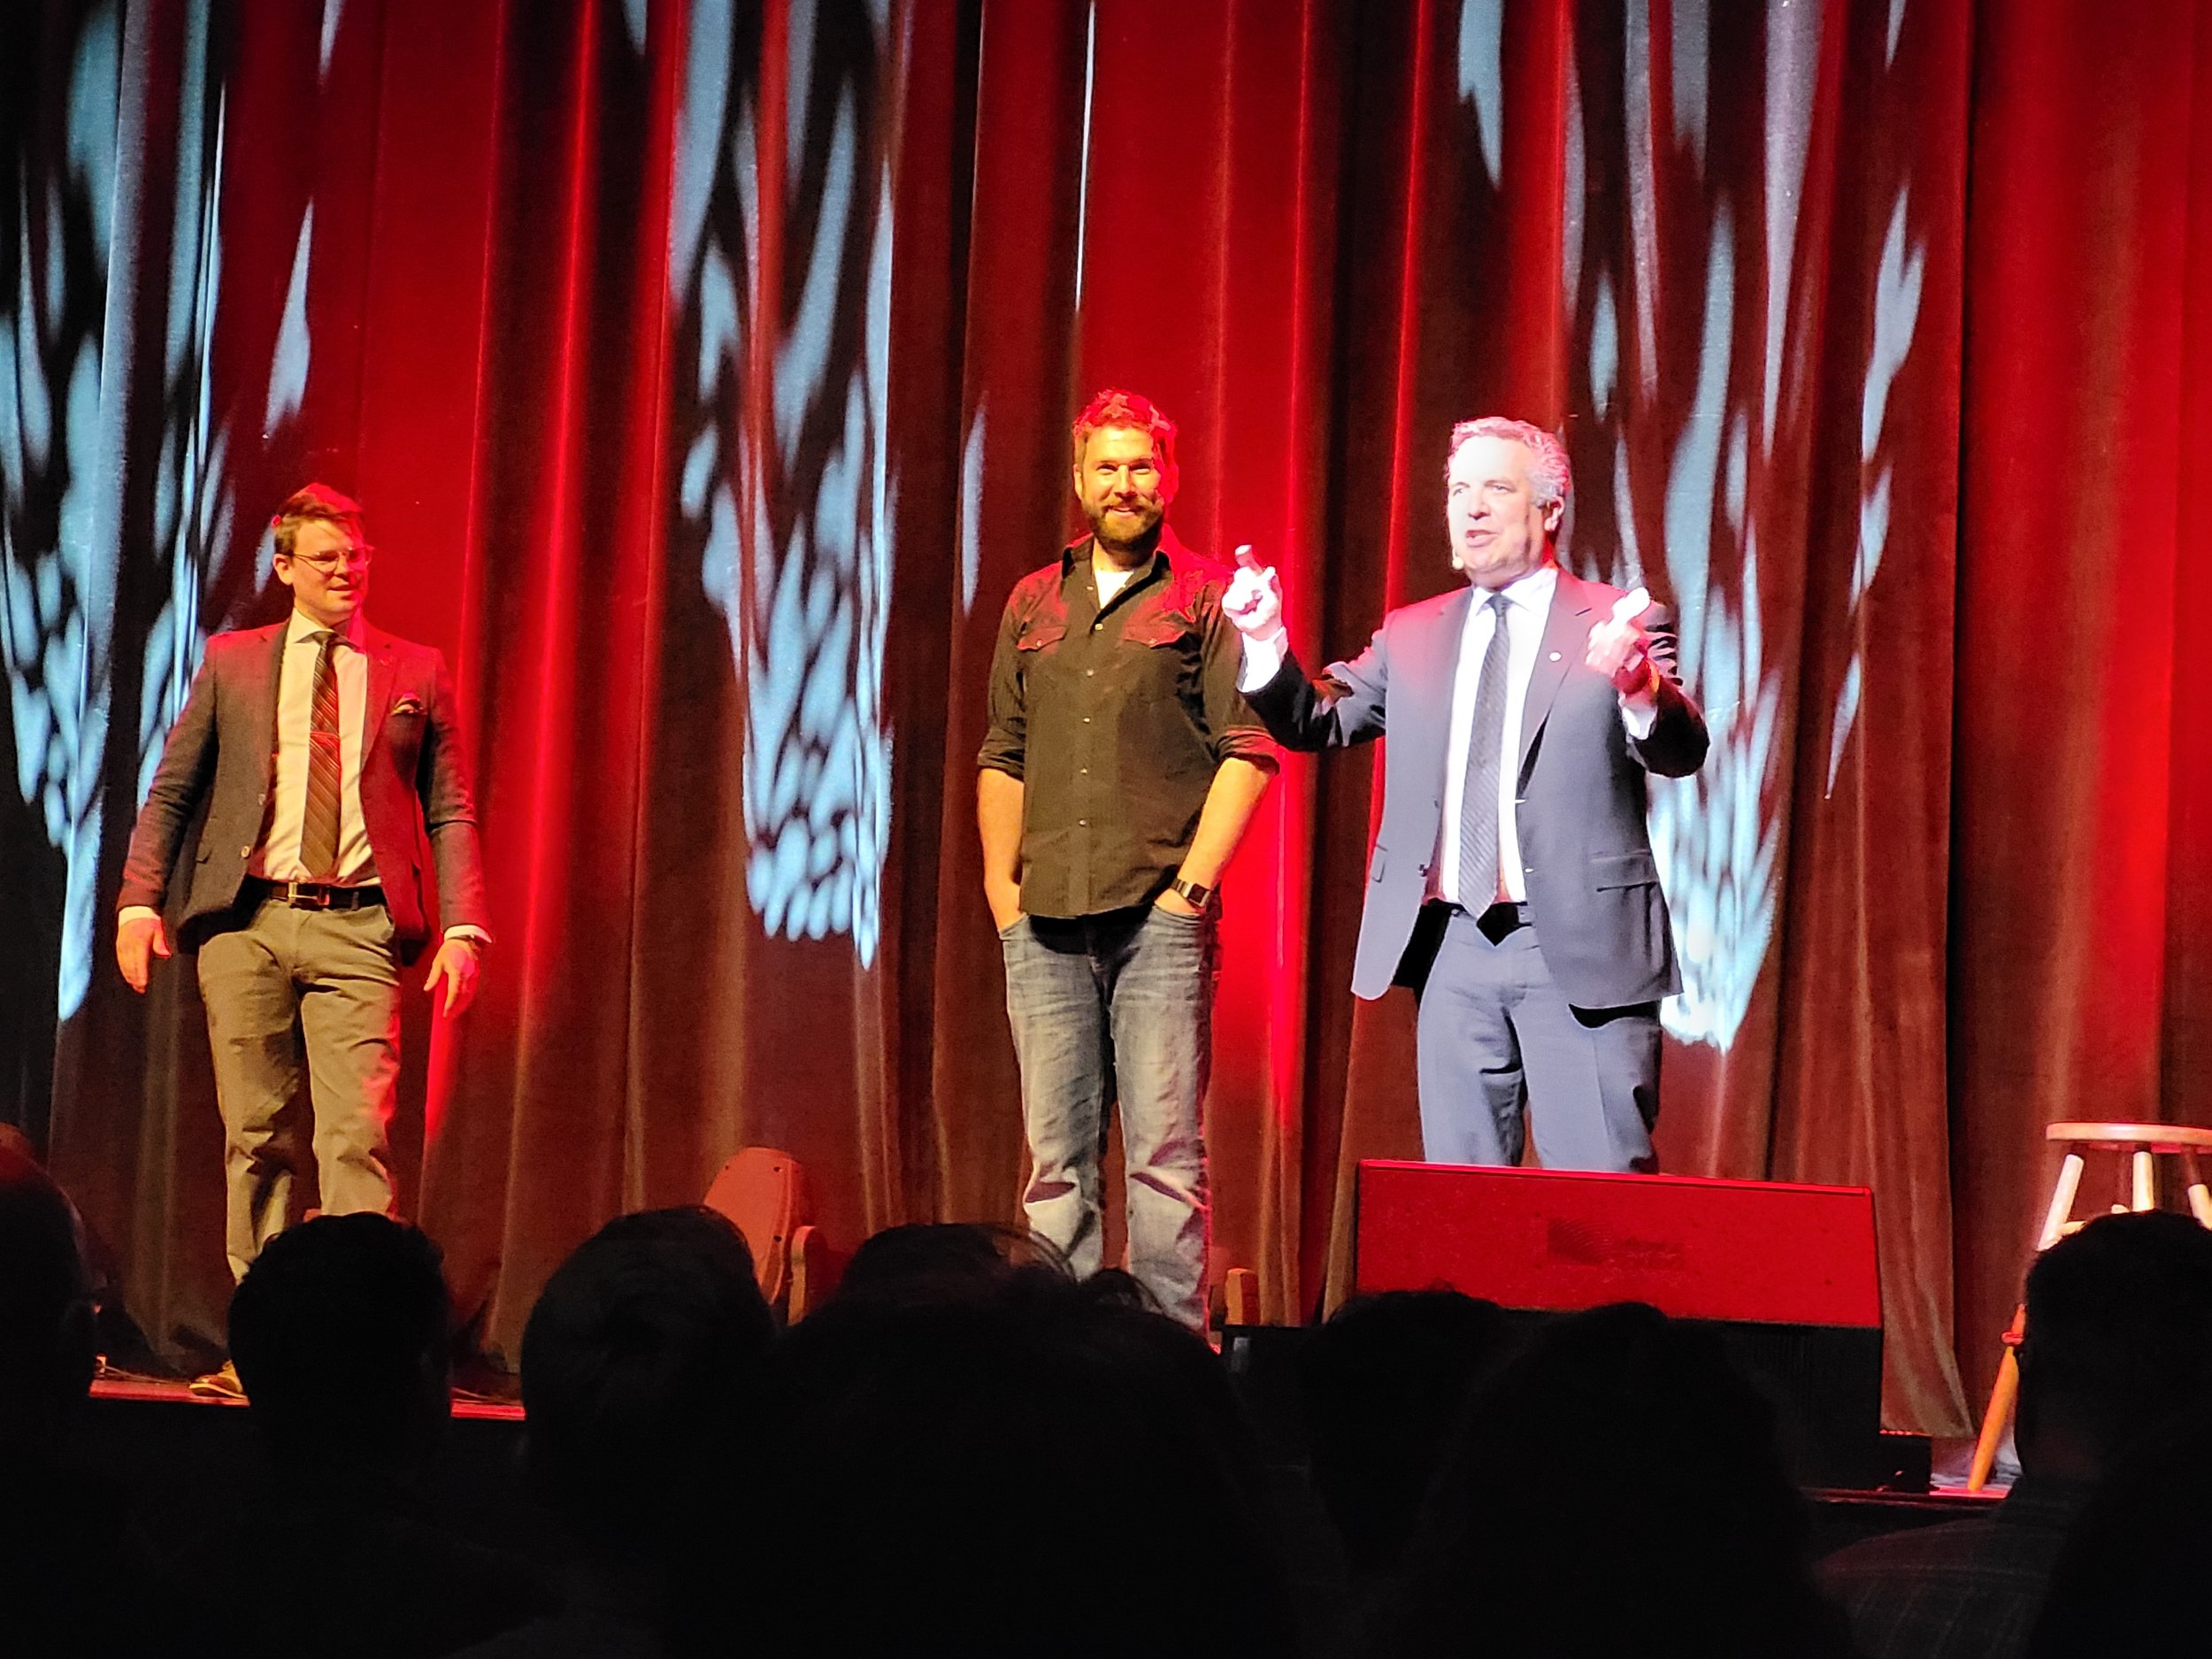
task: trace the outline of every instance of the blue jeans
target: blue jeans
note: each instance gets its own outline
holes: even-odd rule
[[[1217,926],[1211,916],[1189,917],[1148,906],[1078,918],[1020,918],[1002,933],[1010,1017],[1020,1071],[1025,1132],[1032,1168],[1023,1202],[1032,1231],[1062,1250],[1079,1276],[1097,1271],[1102,1254],[1102,1166],[1109,1101],[1119,1102],[1125,1162],[1129,1271],[1169,1314],[1199,1330],[1206,1324],[1210,1208],[1202,1110],[1210,1070],[1211,1012],[1217,970]]]

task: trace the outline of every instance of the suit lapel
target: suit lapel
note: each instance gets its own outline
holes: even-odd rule
[[[1408,775],[1433,777],[1440,792],[1446,774],[1445,756],[1449,738],[1452,691],[1473,589],[1463,586],[1432,614],[1426,632],[1416,642],[1415,659],[1404,664],[1412,685],[1434,688],[1434,694],[1407,699],[1409,704],[1422,710],[1425,717],[1422,726],[1406,735],[1414,737],[1425,752],[1417,759],[1421,771]]]
[[[1515,774],[1517,780],[1525,774],[1529,757],[1557,693],[1570,668],[1580,663],[1586,653],[1594,600],[1588,586],[1562,569],[1558,575],[1543,634],[1527,686]]]
[[[279,737],[278,724],[282,675],[292,622],[288,612],[284,621],[277,626],[264,654],[258,660],[261,671],[253,690],[252,728],[262,734],[264,792],[273,798]]]
[[[390,706],[397,670],[394,639],[365,623],[363,626],[363,642],[369,660],[361,752],[365,772],[367,759],[373,749]]]

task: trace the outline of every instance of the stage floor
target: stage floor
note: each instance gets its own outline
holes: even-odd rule
[[[210,1508],[222,1511],[241,1502],[260,1464],[259,1446],[242,1402],[196,1398],[182,1380],[114,1372],[96,1381],[81,1440],[97,1465],[134,1494],[150,1529],[204,1527]],[[463,1535],[484,1544],[537,1553],[554,1546],[551,1520],[529,1495],[520,1458],[525,1413],[518,1402],[457,1390],[435,1499],[439,1511]],[[1970,1494],[1962,1486],[1971,1441],[1944,1441],[1934,1446],[1932,1489],[1926,1494],[1809,1489],[1815,1555],[1867,1537],[1979,1514],[2004,1494],[2001,1486]]]
[[[200,1397],[190,1393],[187,1381],[119,1371],[104,1373],[92,1386],[91,1397],[96,1402],[124,1402],[160,1405],[180,1405],[231,1409],[244,1407],[244,1401]],[[456,1420],[522,1423],[526,1416],[520,1403],[457,1387],[453,1396],[453,1414]]]

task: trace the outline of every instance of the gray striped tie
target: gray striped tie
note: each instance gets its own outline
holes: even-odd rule
[[[1500,893],[1500,783],[1510,642],[1507,619],[1510,603],[1502,593],[1493,593],[1486,601],[1494,617],[1491,635],[1482,660],[1473,708],[1472,726],[1460,824],[1459,900],[1464,909],[1479,916]]]

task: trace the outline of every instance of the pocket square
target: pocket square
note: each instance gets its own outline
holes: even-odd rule
[[[425,712],[425,705],[420,699],[411,695],[407,695],[400,697],[393,703],[389,711],[392,716],[412,714],[421,714]]]

